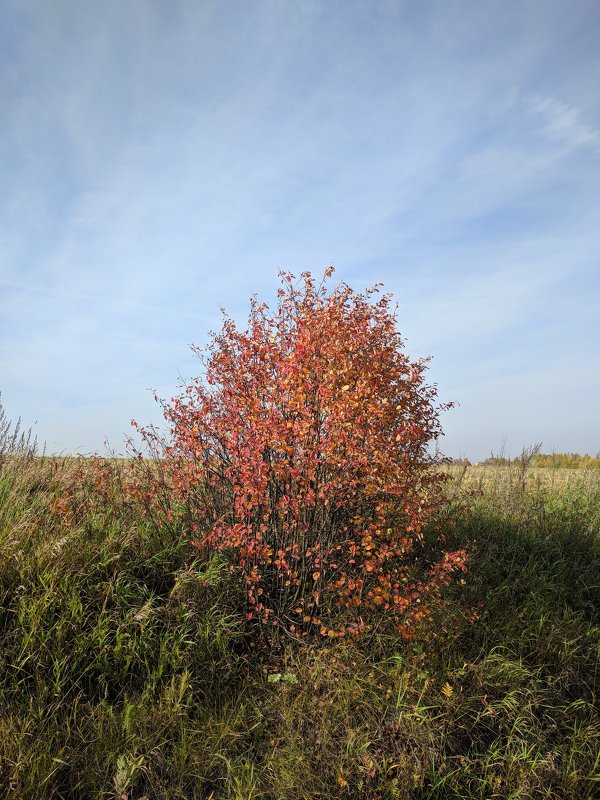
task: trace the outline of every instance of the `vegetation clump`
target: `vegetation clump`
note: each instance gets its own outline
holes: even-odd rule
[[[247,329],[241,332],[229,317],[206,351],[199,352],[205,371],[163,408],[170,432],[161,440],[152,429],[144,434],[163,461],[170,501],[183,514],[200,552],[207,557],[214,552],[227,553],[246,587],[249,616],[301,639],[312,634],[333,638],[361,634],[385,614],[394,618],[406,637],[434,613],[453,572],[465,570],[467,557],[464,549],[443,552],[423,570],[417,550],[425,526],[442,503],[444,478],[430,449],[441,433],[435,387],[425,384],[426,359],[412,361],[405,355],[388,294],[375,301],[376,287],[362,295],[341,284],[328,291],[326,281],[334,271],[329,268],[319,286],[308,272],[297,283],[292,275],[283,273],[276,311],[253,299]]]

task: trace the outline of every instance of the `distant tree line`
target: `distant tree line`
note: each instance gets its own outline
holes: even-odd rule
[[[558,453],[546,454],[538,453],[533,455],[527,459],[527,465],[535,467],[546,467],[576,469],[600,469],[600,451],[594,457],[587,454],[582,455],[578,453]],[[508,466],[512,464],[523,464],[523,455],[511,459],[503,456],[492,456],[480,462],[473,462],[477,464],[490,465],[503,465]],[[452,463],[458,465],[469,465],[472,463],[466,458],[453,459]]]
[[[539,454],[533,457],[532,462],[532,466],[549,467],[561,467],[574,469],[583,468],[600,468],[600,451],[594,458],[588,454],[581,455],[577,453],[567,453]]]

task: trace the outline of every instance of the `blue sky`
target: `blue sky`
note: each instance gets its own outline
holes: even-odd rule
[[[0,389],[7,414],[24,418],[53,452],[103,450],[105,438],[119,450],[133,417],[145,423],[159,418],[149,386],[170,397],[180,379],[199,370],[188,344],[205,342],[208,330],[219,326],[221,305],[243,322],[250,294],[273,298],[279,269],[320,272],[328,263],[357,291],[381,280],[398,300],[398,324],[411,356],[433,355],[430,379],[438,384],[440,398],[461,403],[443,417],[446,453],[480,459],[504,445],[511,454],[539,440],[547,451],[600,451],[600,311],[600,6],[596,0],[449,2],[267,0],[220,2],[56,0],[52,3],[0,0]]]

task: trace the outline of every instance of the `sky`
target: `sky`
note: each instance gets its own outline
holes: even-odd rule
[[[133,417],[144,424],[161,419],[151,389],[168,398],[201,367],[190,348],[220,326],[220,307],[243,324],[252,293],[270,302],[276,293],[279,270],[317,273],[334,263],[337,277],[360,292],[379,280],[398,302],[398,325],[410,357],[432,356],[428,381],[437,384],[440,401],[460,404],[442,415],[442,448],[449,456],[479,460],[502,450],[516,456],[524,446],[543,441],[543,451],[597,453],[600,449],[600,6],[597,0],[416,1],[240,0],[102,0],[0,0],[0,390],[6,414],[32,428],[50,453],[121,451]]]

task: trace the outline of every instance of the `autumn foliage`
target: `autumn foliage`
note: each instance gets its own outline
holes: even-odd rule
[[[379,296],[378,286],[360,295],[346,285],[326,286],[334,271],[329,268],[320,284],[307,272],[298,280],[283,272],[275,311],[253,298],[246,330],[239,330],[228,316],[206,350],[197,350],[205,373],[182,388],[180,395],[163,406],[170,433],[161,440],[161,457],[172,504],[182,514],[191,538],[201,553],[225,552],[245,585],[249,616],[297,637],[357,635],[387,614],[407,636],[435,610],[453,571],[465,569],[465,552],[441,553],[436,563],[423,567],[417,551],[427,521],[442,501],[443,479],[429,450],[441,434],[435,388],[423,381],[428,359],[411,361],[404,352],[389,295]],[[147,430],[142,433],[156,445],[156,433]]]

